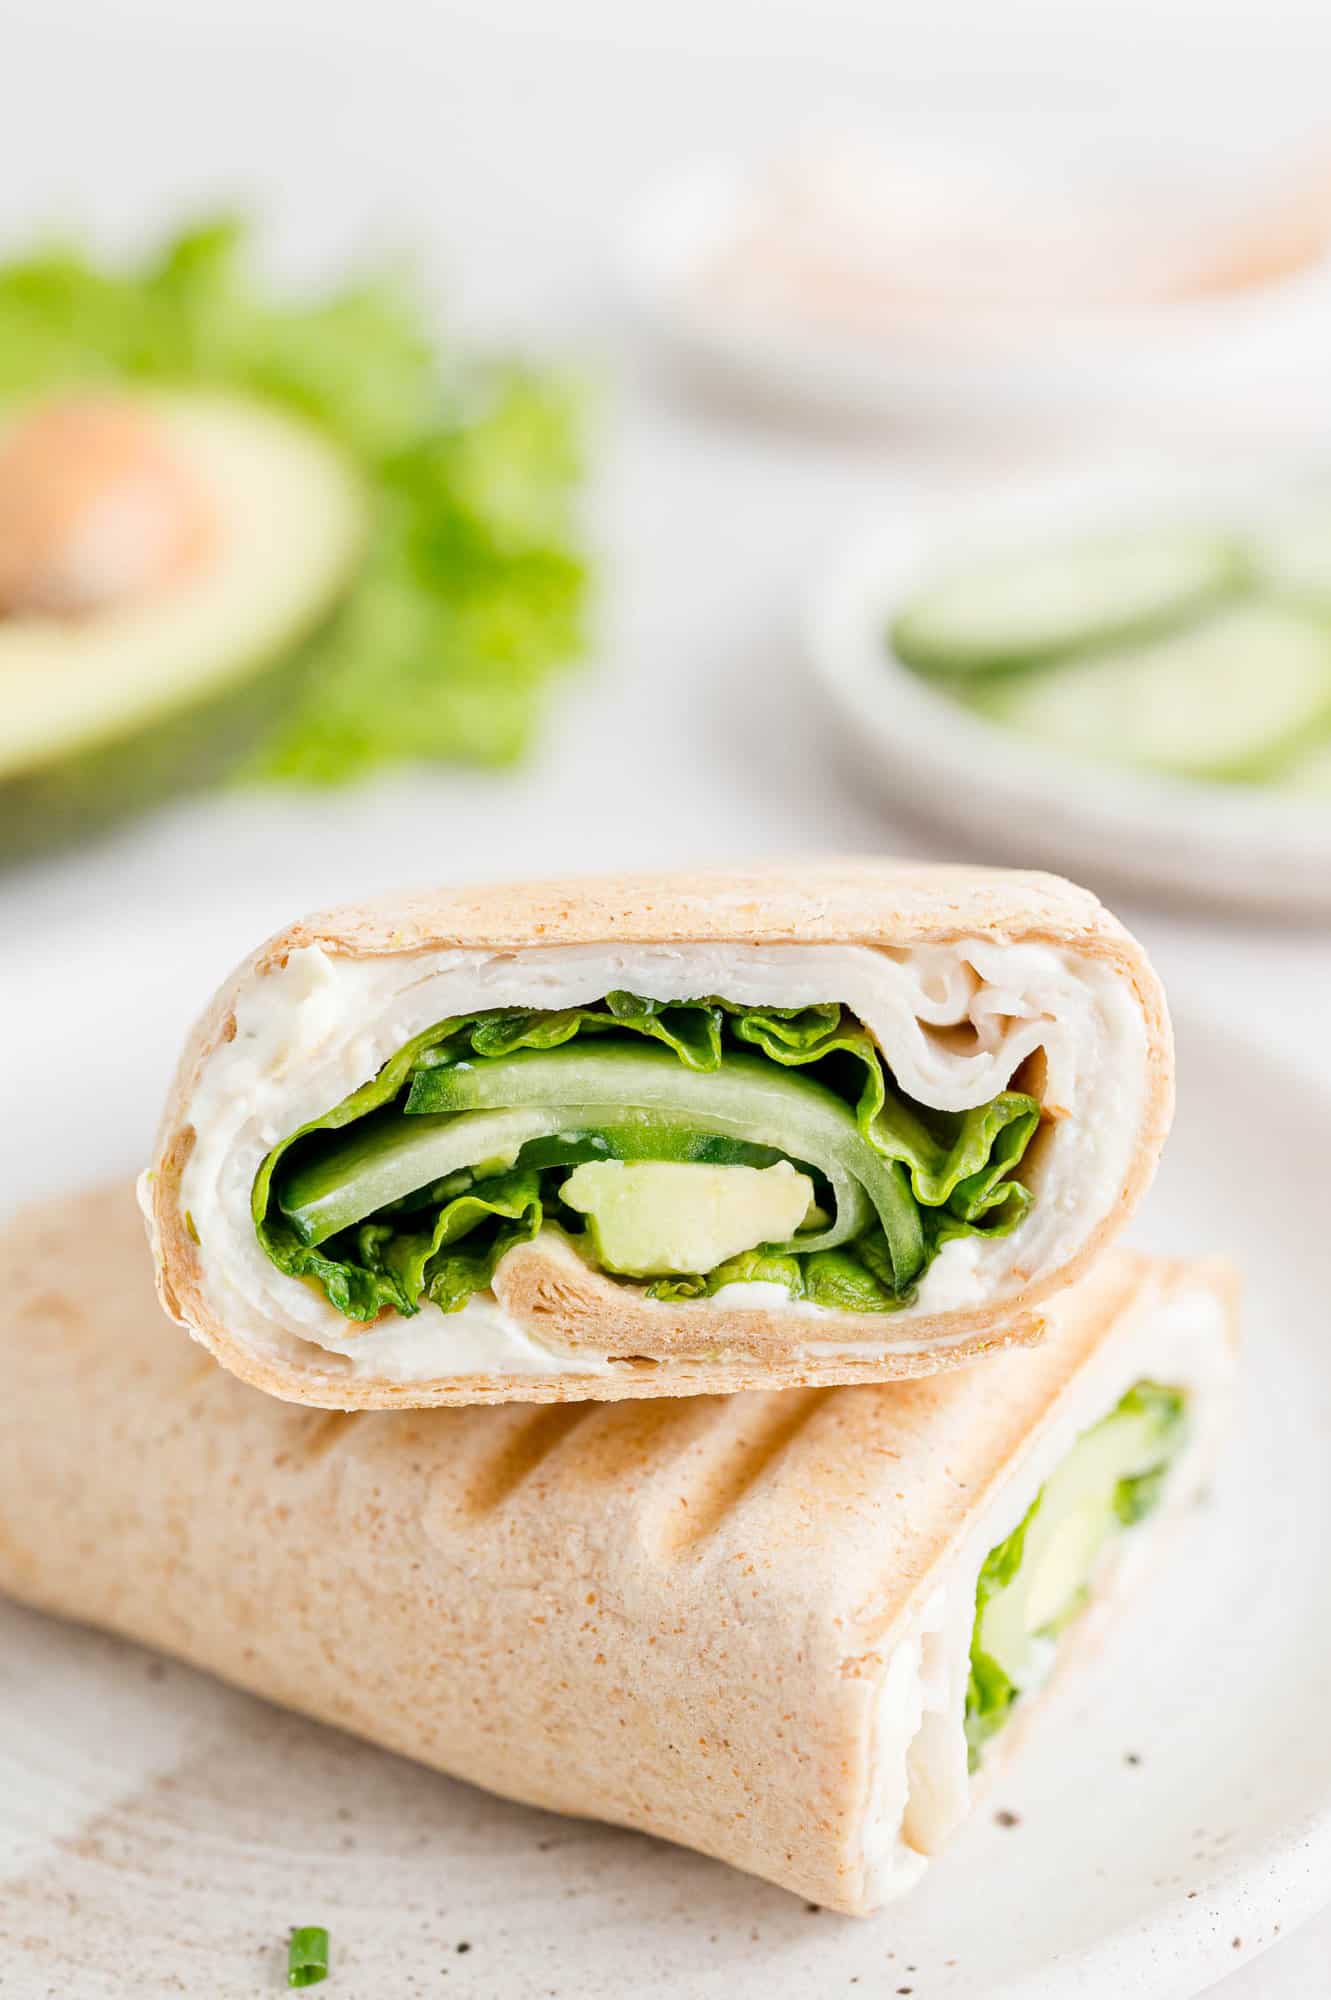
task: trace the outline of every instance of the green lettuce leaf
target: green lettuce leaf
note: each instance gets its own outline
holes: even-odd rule
[[[795,1255],[784,1255],[765,1249],[754,1249],[728,1260],[706,1275],[693,1275],[657,1280],[646,1288],[648,1297],[677,1302],[713,1295],[726,1285],[734,1283],[775,1283],[783,1286],[794,1300],[804,1296],[804,1260]]]
[[[745,1008],[717,998],[665,1003],[615,991],[591,1006],[557,1011],[498,1010],[440,1021],[400,1050],[373,1080],[272,1149],[255,1180],[252,1209],[260,1241],[279,1269],[321,1283],[340,1312],[367,1321],[388,1309],[410,1315],[425,1297],[461,1304],[465,1285],[487,1286],[502,1250],[549,1222],[576,1236],[585,1220],[560,1204],[558,1187],[574,1163],[608,1157],[771,1160],[771,1148],[687,1129],[687,1115],[584,1130],[575,1107],[561,1113],[540,1137],[521,1127],[498,1176],[493,1161],[458,1170],[460,1119],[479,1117],[492,1142],[506,1114],[458,1110],[459,1086],[484,1070],[527,1052],[563,1050],[583,1037],[658,1043],[694,1076],[754,1065],[754,1055],[802,1069],[845,1107],[836,1116],[897,1178],[876,1183],[891,1193],[892,1207],[877,1216],[856,1187],[855,1222],[809,1233],[811,1248],[764,1245],[707,1273],[683,1272],[652,1284],[650,1296],[678,1300],[714,1294],[725,1284],[761,1277],[815,1303],[853,1311],[891,1312],[909,1301],[922,1274],[946,1242],[965,1236],[1006,1234],[1022,1220],[1032,1197],[1013,1176],[1039,1124],[1039,1106],[1030,1096],[1009,1091],[973,1111],[947,1115],[912,1104],[893,1086],[869,1033],[837,1002],[799,1009]],[[436,1171],[408,1193],[379,1179],[376,1208],[368,1215],[355,1206],[356,1190],[373,1177],[374,1162],[425,1136]],[[784,1156],[819,1179],[796,1144]],[[454,1157],[440,1161],[435,1130],[445,1135]],[[897,1231],[905,1210],[911,1226],[893,1241],[883,1218]],[[439,1276],[445,1256],[454,1275],[446,1284]]]
[[[387,1216],[362,1223],[348,1234],[344,1258],[330,1258],[318,1247],[305,1244],[283,1218],[270,1218],[261,1234],[270,1255],[287,1274],[320,1282],[334,1306],[348,1318],[371,1321],[388,1309],[409,1317],[417,1313],[426,1296],[447,1312],[460,1308],[475,1291],[488,1288],[497,1262],[510,1247],[535,1235],[544,1219],[540,1175],[527,1170],[474,1182],[463,1191],[442,1197],[426,1229],[412,1229]],[[464,1250],[454,1247],[465,1238]]]
[[[76,246],[56,245],[0,268],[0,399],[66,385],[122,380],[226,388],[280,402],[328,432],[359,467],[376,498],[375,528],[358,580],[337,616],[308,644],[298,677],[303,693],[247,775],[335,783],[391,760],[430,758],[501,765],[528,747],[551,676],[583,646],[588,575],[573,532],[573,500],[580,474],[584,400],[567,379],[528,367],[440,358],[421,302],[398,272],[357,280],[312,301],[273,298],[250,266],[248,232],[236,217],[217,217],[195,224],[124,273],[102,269]]]
[[[981,1646],[980,1635],[985,1610],[990,1600],[1013,1582],[1021,1566],[1026,1534],[1043,1497],[1038,1494],[1027,1514],[1007,1538],[988,1553],[977,1580],[976,1605],[964,1721],[970,1771],[977,1770],[983,1745],[1000,1730],[1020,1692],[999,1663]]]

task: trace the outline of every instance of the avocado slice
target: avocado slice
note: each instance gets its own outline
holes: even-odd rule
[[[0,516],[33,541],[28,580],[0,562],[0,860],[26,855],[217,777],[249,751],[300,690],[302,646],[333,610],[356,576],[369,523],[363,483],[335,446],[303,422],[258,399],[219,393],[116,390],[67,396],[52,417],[52,401],[9,408],[0,420]],[[165,541],[163,562],[144,561],[143,540],[155,532]],[[33,471],[42,450],[67,452],[67,462]]]
[[[1004,1722],[1013,1702],[1047,1673],[1058,1637],[1085,1605],[1102,1550],[1116,1534],[1143,1519],[1157,1503],[1168,1471],[1187,1439],[1185,1398],[1179,1390],[1145,1380],[1135,1384],[1104,1419],[1084,1433],[1053,1471],[1020,1524],[987,1558],[979,1577],[966,1720],[973,1769],[983,1744]]]
[[[797,1232],[813,1204],[814,1183],[786,1160],[766,1167],[669,1162],[625,1162],[612,1160],[586,1163],[575,1168],[559,1191],[564,1204],[586,1214],[599,1264],[622,1275],[643,1276],[708,1272],[729,1259],[762,1243],[786,1241]]]

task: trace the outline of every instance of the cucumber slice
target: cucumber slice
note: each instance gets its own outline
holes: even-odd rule
[[[789,1158],[781,1148],[734,1138],[726,1121],[716,1120],[712,1131],[702,1130],[697,1116],[677,1120],[662,1112],[643,1113],[639,1122],[570,1133],[567,1110],[505,1111],[405,1119],[395,1111],[357,1125],[354,1134],[283,1177],[277,1206],[305,1245],[316,1246],[373,1214],[415,1207],[412,1196],[437,1192],[441,1182],[470,1168],[478,1178],[515,1168],[576,1165],[585,1160],[649,1161],[724,1166],[766,1167]],[[835,1248],[861,1234],[873,1222],[874,1208],[860,1182],[825,1158],[789,1162],[828,1181],[835,1202],[835,1220],[816,1232],[802,1229],[792,1246],[804,1250]],[[912,1254],[916,1232],[907,1218],[897,1229],[903,1257]]]
[[[482,1168],[494,1175],[525,1167],[540,1173],[557,1166],[582,1166],[586,1160],[688,1160],[704,1166],[769,1166],[786,1155],[774,1146],[757,1146],[719,1132],[703,1132],[693,1123],[653,1118],[616,1126],[582,1126],[561,1109],[545,1117],[539,1110],[481,1118],[405,1118],[394,1105],[338,1134],[315,1139],[279,1179],[278,1205],[304,1244],[318,1244],[385,1208],[417,1208],[462,1191],[462,1185],[441,1188],[451,1175],[474,1181]]]
[[[1254,552],[1258,574],[1271,588],[1304,604],[1308,608],[1331,616],[1331,497],[1318,507],[1304,508],[1272,523],[1255,541]]]
[[[643,1115],[638,1122],[587,1129],[572,1127],[565,1109],[404,1118],[394,1107],[357,1123],[348,1134],[311,1152],[281,1178],[276,1204],[306,1245],[315,1246],[344,1228],[385,1210],[404,1211],[460,1193],[476,1178],[513,1169],[543,1170],[601,1160],[765,1167],[787,1158],[784,1150],[701,1129],[696,1120],[676,1120],[662,1114]],[[839,1242],[872,1220],[868,1202],[852,1198],[829,1235]]]
[[[283,1183],[277,1204],[304,1244],[314,1246],[380,1210],[400,1207],[413,1192],[469,1166],[482,1178],[530,1162],[527,1150],[531,1140],[565,1135],[568,1112],[554,1110],[464,1114],[456,1118],[395,1119],[396,1129],[381,1124],[370,1143],[363,1134],[293,1172]],[[713,1120],[721,1141],[717,1150],[732,1157],[710,1161],[697,1115],[681,1121],[656,1111],[642,1114],[638,1127],[607,1128],[608,1148],[594,1157],[713,1164],[769,1165],[788,1156],[777,1147],[739,1144],[730,1137],[739,1121]],[[834,1248],[862,1234],[872,1223],[876,1206],[859,1180],[824,1149],[801,1165],[826,1179],[835,1205],[834,1220],[817,1232],[802,1231],[790,1247],[805,1250]],[[898,1245],[902,1269],[914,1276],[923,1258],[922,1229],[901,1168],[881,1161],[883,1205],[878,1211],[889,1241]]]
[[[765,1168],[786,1157],[779,1149],[755,1144],[688,1126],[654,1122],[582,1132],[569,1132],[565,1122],[558,1136],[534,1141],[522,1147],[514,1166],[539,1170],[602,1161],[687,1163],[717,1166],[740,1165]]]
[[[392,1107],[358,1122],[332,1145],[324,1146],[281,1176],[276,1204],[306,1245],[318,1245],[336,1233],[436,1182],[468,1169],[496,1173],[510,1169],[527,1143],[555,1133],[563,1122],[537,1111],[495,1113],[473,1118],[436,1117],[406,1120]]]
[[[924,1245],[919,1213],[904,1169],[866,1144],[852,1110],[824,1086],[758,1056],[732,1055],[716,1073],[687,1071],[670,1052],[650,1046],[601,1042],[588,1047],[525,1051],[476,1065],[465,1062],[417,1073],[408,1100],[407,1112],[486,1109],[501,1106],[561,1106],[578,1113],[580,1123],[599,1127],[664,1120],[777,1148],[788,1158],[805,1160],[822,1172],[834,1191],[837,1219],[833,1230],[800,1241],[803,1249],[825,1248],[847,1239],[842,1226],[847,1215],[860,1213],[857,1235],[877,1209],[891,1248],[898,1282],[908,1283],[923,1263]]]
[[[759,1057],[732,1056],[718,1073],[690,1072],[668,1049],[600,1044],[587,1050],[526,1051],[476,1064],[461,1063],[417,1073],[405,1117],[394,1108],[364,1122],[283,1177],[278,1204],[305,1243],[313,1244],[463,1167],[511,1165],[530,1142],[552,1136],[600,1132],[615,1158],[697,1159],[699,1134],[714,1134],[810,1166],[828,1182],[835,1202],[835,1220],[824,1230],[799,1235],[800,1251],[835,1247],[865,1232],[877,1211],[889,1244],[897,1285],[908,1286],[924,1262],[923,1229],[906,1170],[865,1143],[852,1111],[827,1089]]]
[[[923,674],[981,675],[1037,664],[1089,647],[1115,643],[1171,626],[1220,599],[1244,580],[1248,564],[1240,546],[1226,536],[1200,528],[1175,527],[1108,535],[1050,548],[993,557],[945,574],[910,600],[891,624],[891,643],[900,660]]]
[[[570,1130],[561,1114],[560,1131],[525,1142],[510,1163],[507,1154],[489,1165],[489,1171],[542,1172],[602,1161],[702,1164],[712,1166],[768,1167],[786,1158],[779,1149],[753,1144],[722,1135],[657,1121],[636,1126],[584,1131]],[[306,1244],[325,1240],[327,1233],[321,1202],[307,1199],[319,1182],[305,1165],[283,1182],[278,1205]],[[480,1176],[476,1168],[461,1168],[445,1174],[371,1211],[377,1216],[419,1214],[474,1188]],[[394,1131],[400,1132],[394,1121],[386,1121],[382,1143],[386,1152],[392,1149]],[[318,1175],[326,1177],[329,1163],[320,1159]],[[364,1151],[358,1155],[362,1172],[370,1163]],[[351,1180],[342,1155],[345,1186]],[[814,1172],[804,1163],[795,1162],[806,1173]],[[324,1178],[324,1201],[329,1190]]]
[[[1223,611],[1175,635],[995,683],[969,694],[970,703],[993,720],[1062,751],[1191,777],[1258,778],[1331,716],[1331,625],[1291,608],[1254,600]]]

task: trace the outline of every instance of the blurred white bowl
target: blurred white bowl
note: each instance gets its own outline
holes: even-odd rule
[[[987,721],[902,665],[888,643],[889,620],[926,567],[1175,512],[1240,527],[1303,490],[1331,491],[1331,463],[1284,459],[1264,466],[1213,464],[1181,471],[1174,461],[1135,455],[1071,476],[993,490],[962,506],[916,507],[909,516],[871,521],[850,539],[809,602],[805,624],[808,660],[817,683],[844,724],[848,742],[889,803],[961,832],[975,854],[1133,884],[1151,892],[1291,915],[1331,914],[1331,798],[1184,780],[1070,757]]]
[[[973,309],[949,257],[957,245],[944,242],[934,267],[942,287],[930,310],[922,292],[905,302],[899,326],[883,320],[861,331],[738,293],[711,275],[763,208],[765,179],[751,160],[715,158],[686,165],[644,196],[630,217],[621,253],[624,281],[638,313],[690,359],[769,395],[840,412],[938,418],[1064,413],[1129,399],[1181,408],[1234,389],[1263,389],[1290,371],[1319,370],[1331,332],[1331,260],[1323,257],[1265,283],[1157,300],[1075,298],[1076,270],[1066,271],[1063,298],[1014,300],[1010,310]],[[1143,252],[1143,270],[1159,262],[1162,241],[1196,244],[1177,228],[1177,215]],[[927,213],[897,231],[903,241],[925,243],[930,217]],[[902,153],[907,193],[924,188],[918,158]],[[999,222],[1019,213],[1010,187],[995,206]],[[1252,236],[1252,217],[1236,221],[1235,254]],[[941,197],[936,205],[943,228],[956,214]],[[1022,238],[1022,267],[1030,271],[1032,241]],[[1060,209],[1060,243],[1074,241]],[[852,227],[864,239],[865,216],[856,215]],[[1279,230],[1282,212],[1272,205],[1270,223]],[[1294,192],[1291,207],[1311,198]]]

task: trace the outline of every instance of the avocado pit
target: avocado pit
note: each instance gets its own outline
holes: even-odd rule
[[[173,589],[201,565],[217,535],[208,495],[171,447],[150,410],[130,396],[79,394],[43,402],[0,437],[0,618],[84,619],[105,611],[129,608]]]

